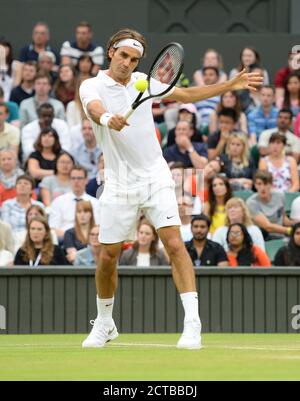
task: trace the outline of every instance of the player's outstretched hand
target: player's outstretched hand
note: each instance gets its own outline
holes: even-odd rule
[[[129,126],[129,125],[124,117],[120,115],[116,114],[109,119],[108,123],[108,127],[117,131],[121,131],[125,126]]]
[[[244,69],[230,81],[233,90],[241,90],[245,89],[249,90],[253,92],[257,91],[257,88],[260,87],[263,83],[263,76],[259,73],[257,72],[249,73],[248,74],[246,69]]]

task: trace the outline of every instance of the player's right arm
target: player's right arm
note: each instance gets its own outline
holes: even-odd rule
[[[85,112],[96,124],[106,126],[117,131],[121,131],[128,124],[123,116],[116,114],[115,115],[106,110],[101,101],[99,94],[95,85],[94,79],[89,79],[82,82],[80,89],[80,98]]]
[[[96,124],[101,125],[102,125],[100,121],[102,116],[108,113],[105,109],[100,100],[93,100],[88,103],[86,107],[88,114]],[[124,127],[129,125],[126,120],[123,116],[117,114],[115,115],[111,114],[111,116],[108,120],[107,122],[107,126],[112,129],[119,131],[121,131]]]

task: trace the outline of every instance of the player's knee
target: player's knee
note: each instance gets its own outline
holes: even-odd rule
[[[168,253],[170,257],[174,256],[182,252],[184,245],[181,239],[182,238],[169,238],[167,241],[167,243],[165,245]]]
[[[103,265],[109,265],[116,264],[118,260],[120,253],[121,252],[117,249],[112,248],[108,247],[103,247],[102,251],[101,249],[101,254],[100,258],[102,266]]]

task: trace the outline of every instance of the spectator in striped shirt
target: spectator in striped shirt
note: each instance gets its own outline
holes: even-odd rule
[[[202,135],[208,135],[209,131],[209,126],[210,116],[213,111],[215,111],[220,101],[220,96],[216,96],[211,98],[200,101],[195,103],[197,110],[197,127],[200,131]],[[204,67],[202,71],[203,75],[203,78],[205,85],[209,85],[216,84],[219,79],[219,70],[215,67]]]
[[[265,85],[261,87],[260,96],[261,105],[248,114],[248,131],[250,136],[249,140],[250,146],[256,144],[260,136],[263,131],[268,129],[275,128],[277,125],[278,109],[274,105],[275,95],[275,91],[273,87]]]
[[[95,75],[100,69],[103,64],[104,60],[104,52],[102,46],[96,46],[92,41],[93,34],[91,25],[87,21],[82,21],[76,26],[75,37],[76,35],[76,40],[72,42],[68,41],[65,41],[62,46],[60,53],[61,57],[61,65],[68,64],[71,62],[76,66],[79,60],[82,55],[87,54],[91,57],[94,64],[94,67],[92,73]]]
[[[16,198],[5,201],[2,206],[2,220],[10,225],[12,229],[14,235],[23,230],[26,229],[26,212],[31,205],[38,205],[44,208],[42,203],[31,199],[35,187],[35,183],[33,178],[27,175],[22,175],[17,178],[16,183]]]

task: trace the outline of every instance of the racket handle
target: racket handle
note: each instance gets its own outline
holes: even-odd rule
[[[124,116],[125,120],[126,120],[133,114],[134,110],[135,109],[130,108],[132,109],[128,110]]]

